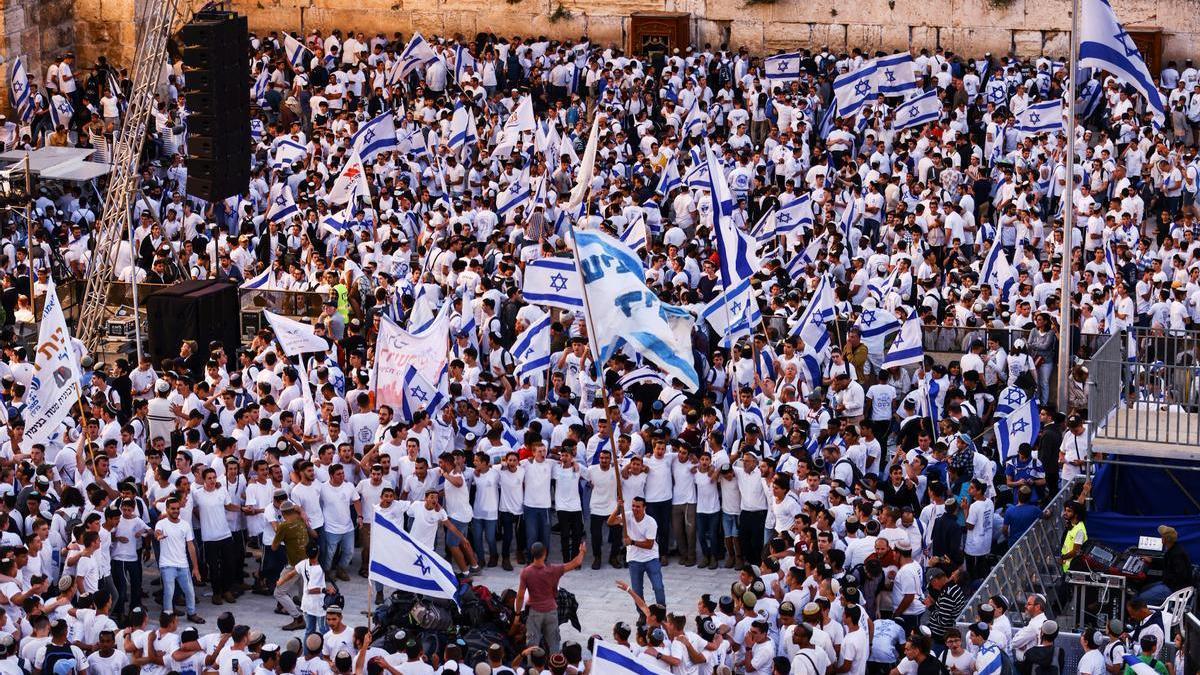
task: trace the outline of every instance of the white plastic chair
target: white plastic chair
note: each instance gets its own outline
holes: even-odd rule
[[[1151,608],[1162,612],[1167,630],[1168,637],[1173,634],[1173,630],[1181,624],[1184,616],[1191,606],[1195,588],[1190,586],[1176,591],[1166,598],[1163,605]]]

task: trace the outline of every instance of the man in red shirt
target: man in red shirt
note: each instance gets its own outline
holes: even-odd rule
[[[557,602],[558,583],[562,575],[581,566],[586,552],[586,542],[581,542],[577,555],[563,565],[546,563],[547,549],[541,542],[535,542],[531,548],[531,563],[524,568],[520,575],[515,608],[519,615],[523,606],[528,608],[528,615],[525,620],[527,645],[534,646],[544,642],[548,653],[553,654],[560,650],[560,641]],[[526,602],[525,597],[527,591],[529,596]]]

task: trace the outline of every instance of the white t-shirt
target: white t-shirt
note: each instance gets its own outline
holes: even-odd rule
[[[857,630],[846,634],[841,650],[842,661],[852,661],[852,666],[848,673],[850,675],[865,675],[867,662],[870,652],[867,631],[861,627]]]
[[[138,538],[141,534],[149,529],[148,525],[139,517],[127,518],[122,517],[117,523],[113,540],[112,560],[127,562],[137,562]],[[126,539],[124,543],[118,537]]]
[[[326,580],[324,571],[319,564],[312,564],[306,559],[299,562],[294,568],[301,581],[303,588],[300,608],[305,614],[322,616],[324,612],[324,593],[310,593],[309,591],[316,589],[324,589],[326,585]]]
[[[330,534],[338,535],[353,531],[354,523],[351,505],[360,499],[358,491],[346,481],[337,486],[326,483],[321,484],[321,500],[325,531]]]
[[[225,487],[219,486],[211,492],[199,486],[192,491],[193,500],[200,522],[201,535],[204,541],[218,541],[231,538],[232,533],[225,515],[225,506],[231,503],[229,494]]]
[[[654,545],[648,549],[631,545],[627,549],[627,560],[631,562],[649,562],[659,558],[659,550],[657,542],[657,523],[649,514],[645,514],[641,521],[636,520],[631,510],[625,510],[625,528],[628,535],[633,541],[639,541],[650,540]]]
[[[551,508],[551,481],[554,464],[548,460],[540,462],[532,460],[526,460],[521,464],[525,471],[524,480],[524,506],[538,508]]]
[[[965,554],[975,556],[985,555],[990,552],[992,540],[993,506],[990,500],[985,499],[972,502],[969,508],[966,520],[967,524],[974,526],[967,531],[964,549]]]
[[[195,539],[191,525],[181,520],[177,522],[172,522],[167,518],[163,518],[155,526],[156,532],[162,532],[165,536],[160,542],[159,567],[178,567],[187,569],[191,567],[188,556],[187,543]]]
[[[1088,651],[1079,659],[1078,666],[1078,673],[1081,675],[1104,675],[1107,671],[1104,657],[1102,652],[1096,648]]]
[[[414,539],[430,548],[434,547],[439,524],[449,519],[447,512],[442,509],[431,511],[426,508],[424,500],[411,502],[406,513],[414,519],[409,532]]]

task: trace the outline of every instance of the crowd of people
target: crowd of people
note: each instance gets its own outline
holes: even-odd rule
[[[245,193],[213,204],[188,196],[182,66],[165,68],[121,279],[157,283],[216,278],[270,293],[318,294],[323,311],[307,318],[329,350],[289,359],[266,328],[243,347],[185,342],[175,358],[104,364],[82,355],[84,406],[44,440],[29,441],[23,417],[34,355],[14,344],[1,367],[7,438],[1,446],[0,673],[442,673],[582,672],[592,645],[560,641],[551,593],[566,570],[628,568],[631,621],[587,629],[633,652],[640,667],[682,675],[786,675],[1065,672],[1047,597],[994,597],[968,608],[968,598],[1004,549],[1041,518],[1065,518],[1064,571],[1087,538],[1083,494],[1091,460],[1081,365],[1058,363],[1058,341],[1071,339],[1073,358],[1122,329],[1178,334],[1200,319],[1200,256],[1196,255],[1200,69],[1170,62],[1157,77],[1172,114],[1160,129],[1127,84],[1098,71],[1076,88],[1084,102],[1077,137],[1019,131],[1016,117],[1031,104],[1071,96],[1066,70],[1048,57],[1024,59],[922,48],[912,59],[918,90],[936,92],[945,112],[931,123],[895,131],[899,97],[874,96],[851,118],[830,115],[834,80],[872,58],[862,51],[804,50],[795,78],[769,79],[762,55],[704,44],[644,57],[586,41],[475,35],[427,39],[433,58],[408,68],[409,36],[313,30],[309,35],[251,35],[254,173]],[[700,320],[689,335],[701,389],[687,392],[626,348],[598,365],[588,344],[585,313],[523,298],[524,269],[538,259],[570,257],[571,228],[600,228],[618,236],[643,227],[646,283],[665,300],[697,315],[723,293],[709,188],[697,171],[709,146],[726,169],[737,224],[762,246],[752,293],[764,320],[733,344]],[[529,643],[466,666],[458,644],[427,654],[416,641],[389,655],[344,619],[338,583],[367,576],[372,517],[380,510],[468,577],[486,567],[510,570]],[[119,132],[127,82],[105,62],[90,72],[67,55],[34,90],[32,118],[5,127],[10,146],[94,145]],[[99,204],[77,189],[38,198],[39,280],[31,283],[19,229],[3,250],[7,322],[49,277],[84,278]],[[451,303],[451,354],[438,405],[377,406],[373,350],[381,321],[416,327]],[[1153,664],[1171,638],[1153,606],[1192,580],[1179,547],[1161,583],[1130,602],[1130,621],[1084,629],[1080,673],[1120,673],[1126,652]],[[391,112],[398,144],[364,161],[370,192],[337,205],[328,199],[362,125]],[[1014,390],[1038,402],[1039,434],[1002,457],[993,427],[1003,395]],[[662,568],[669,565],[729,569],[731,587],[701,594],[694,606],[667,606]],[[833,348],[820,357],[793,330],[821,282],[834,284]],[[301,638],[277,645],[215,606],[271,601]],[[919,364],[884,368],[889,332],[913,314],[923,323],[927,354]],[[550,314],[551,357],[542,369],[517,377],[514,340]],[[573,214],[566,206],[595,115],[604,115],[586,206]],[[1013,269],[1011,286],[982,269],[995,242]],[[537,129],[506,135],[506,122],[530,100]],[[1078,309],[1070,326],[1058,325],[1062,274]],[[51,126],[48,108],[63,94],[73,100],[73,116]],[[788,230],[777,215],[804,196],[803,225]],[[1041,509],[1064,486],[1076,490],[1061,515]],[[1063,250],[1063,210],[1075,212],[1074,248]],[[1066,196],[1065,153],[1074,151],[1075,193]],[[1069,399],[1055,402],[1055,378],[1071,375]],[[534,194],[510,205],[522,184]]]

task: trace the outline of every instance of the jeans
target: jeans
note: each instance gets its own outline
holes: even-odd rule
[[[643,590],[643,576],[648,573],[655,598],[655,602],[662,605],[666,604],[665,592],[660,561],[656,559],[648,561],[628,561],[631,587],[636,594],[644,599]]]
[[[523,547],[523,543],[520,539],[519,530],[522,519],[522,514],[516,514],[505,512],[499,512],[499,526],[501,553],[502,557],[506,559],[510,557],[512,541],[515,533],[519,537],[518,545]]]
[[[714,513],[696,513],[696,533],[701,553],[705,557],[722,557],[724,553],[724,547],[722,539],[722,515],[719,511]]]
[[[578,554],[580,545],[583,540],[584,533],[583,528],[583,516],[582,511],[573,511],[561,510],[557,512],[560,531],[560,542],[563,561],[566,562],[572,559]]]
[[[195,599],[195,592],[190,571],[187,567],[159,567],[163,586],[163,611],[173,611],[173,601],[176,583],[182,588],[185,600],[186,614],[190,616],[196,614]]]
[[[1050,385],[1054,371],[1054,362],[1048,359],[1037,367],[1037,381],[1040,400],[1045,401],[1049,400]]]
[[[669,499],[665,501],[651,502],[646,502],[646,511],[655,521],[657,525],[657,541],[660,555],[660,559],[666,559],[670,552],[671,532],[671,515],[672,505]]]
[[[593,513],[589,520],[592,551],[594,559],[603,559],[604,532],[607,528],[610,556],[617,556],[623,548],[619,527],[607,525],[608,516]]]
[[[336,569],[346,569],[350,564],[354,551],[354,541],[355,535],[353,530],[339,534],[332,533],[327,530],[321,540],[321,564],[327,573],[331,573]]]
[[[313,615],[304,613],[305,627],[305,635],[316,633],[324,634],[328,629],[324,615]]]
[[[742,554],[746,562],[753,565],[758,565],[761,560],[761,555],[764,543],[763,539],[767,510],[750,511],[744,510],[740,513],[738,525]]]
[[[550,508],[524,506],[525,531],[525,552],[529,554],[533,544],[539,541],[548,548],[550,539]]]
[[[497,520],[493,519],[489,520],[474,518],[470,525],[470,533],[471,543],[477,557],[482,561],[485,549],[491,558],[498,556],[497,543]]]
[[[121,617],[127,610],[141,606],[142,569],[140,560],[128,561],[112,560],[112,578],[118,591],[112,610],[112,616]]]

